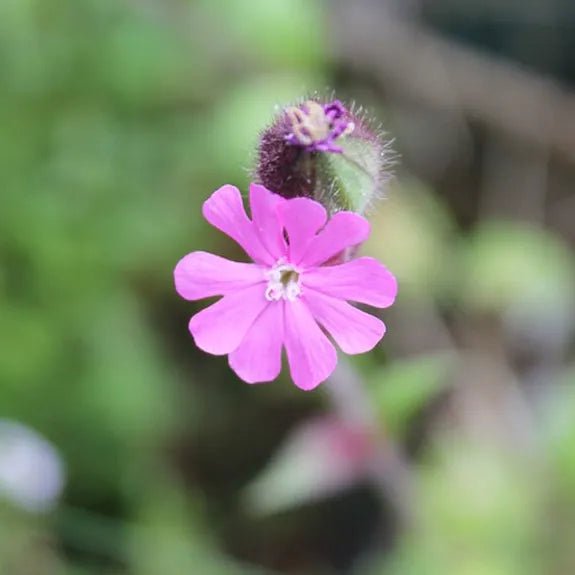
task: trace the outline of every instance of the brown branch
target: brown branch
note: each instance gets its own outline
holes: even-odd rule
[[[391,90],[403,97],[439,108],[454,108],[470,117],[537,148],[554,151],[571,163],[575,163],[575,95],[552,80],[521,68],[517,65],[487,56],[441,37],[430,31],[389,14],[378,3],[368,2],[342,2],[332,12],[333,43],[337,58],[342,64],[372,75],[387,90]]]

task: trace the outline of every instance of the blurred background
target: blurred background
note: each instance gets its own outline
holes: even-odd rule
[[[1,0],[0,5],[0,575],[360,574],[364,575],[566,575],[575,571],[575,4],[570,0],[396,0]],[[247,189],[257,135],[280,106],[315,91],[329,94],[333,88],[343,101],[355,101],[380,120],[398,154],[394,181],[372,215],[373,233],[363,252],[381,258],[399,278],[400,294],[394,307],[382,313],[389,330],[380,348],[343,366],[364,380],[369,429],[339,418],[326,384],[313,393],[301,393],[284,377],[270,385],[247,386],[233,375],[225,360],[197,351],[186,329],[189,316],[202,306],[179,300],[172,286],[172,269],[182,255],[201,248],[237,259],[239,249],[200,218],[200,205],[214,189],[227,182]]]

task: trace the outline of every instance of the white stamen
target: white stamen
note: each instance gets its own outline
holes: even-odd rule
[[[285,262],[284,260],[280,260],[267,273],[269,279],[265,293],[265,296],[268,301],[278,301],[282,299],[293,301],[301,294],[300,275],[300,271],[294,266]]]

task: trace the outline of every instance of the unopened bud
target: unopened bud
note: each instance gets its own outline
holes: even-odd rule
[[[381,130],[375,129],[363,113],[347,109],[339,100],[323,103],[316,99],[310,99],[300,104],[284,108],[262,134],[259,144],[256,179],[269,189],[287,198],[303,196],[310,197],[324,204],[331,213],[344,209],[363,213],[373,200],[382,195],[384,184],[389,179],[390,151],[389,144],[384,141]]]

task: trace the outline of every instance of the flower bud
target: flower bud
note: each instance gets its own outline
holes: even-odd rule
[[[320,202],[332,213],[341,210],[348,210],[363,213],[372,202],[382,194],[385,183],[389,178],[391,151],[388,143],[384,141],[381,131],[373,126],[363,113],[348,109],[338,100],[325,103],[317,99],[311,99],[297,105],[284,108],[262,134],[259,143],[255,178],[267,188],[287,198],[302,196],[310,197]]]

